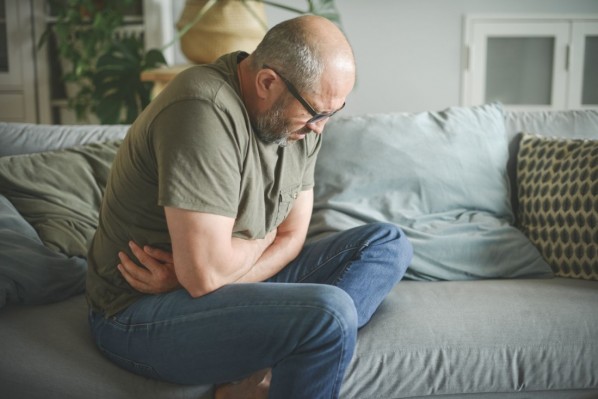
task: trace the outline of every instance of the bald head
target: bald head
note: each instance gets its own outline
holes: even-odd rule
[[[260,44],[251,56],[251,63],[254,70],[262,68],[264,64],[277,68],[303,92],[313,92],[323,80],[333,77],[345,80],[350,79],[354,80],[355,74],[355,63],[352,49],[344,34],[337,26],[327,19],[319,16],[307,15],[284,21],[270,29]]]

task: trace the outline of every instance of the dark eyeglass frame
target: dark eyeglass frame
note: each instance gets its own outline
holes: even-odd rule
[[[294,96],[309,113],[312,117],[305,123],[308,124],[316,123],[320,121],[331,117],[346,106],[346,102],[338,109],[332,112],[326,113],[319,113],[300,95],[298,91],[292,83],[281,74],[274,68],[268,65],[264,64],[262,68],[271,70],[277,75],[278,75],[285,84],[290,93]]]

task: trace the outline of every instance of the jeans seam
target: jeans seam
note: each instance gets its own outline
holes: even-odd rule
[[[342,380],[341,371],[341,365],[343,362],[346,350],[345,349],[345,342],[343,338],[339,357],[337,363],[336,368],[337,366],[335,382],[333,387],[332,394],[331,398],[334,398],[338,388],[340,392],[340,384],[342,384]],[[336,314],[332,314],[335,320],[340,327],[342,332],[342,336],[346,338],[346,331],[343,324],[339,319]],[[329,311],[324,310],[327,312]]]
[[[155,378],[162,378],[160,374],[156,370],[154,367],[148,364],[138,362],[130,359],[121,355],[115,353],[109,350],[103,345],[98,341],[97,346],[100,351],[103,352],[106,357],[110,358],[114,358],[116,362],[128,363],[134,366],[132,367],[139,371],[142,369],[149,370],[153,375],[154,373]]]
[[[349,247],[346,247],[332,255],[319,264],[314,268],[310,270],[310,272],[304,275],[296,281],[302,283],[312,275],[314,274],[320,269],[340,255],[346,252],[351,251],[356,251],[354,250],[362,251],[370,245],[367,241],[361,245],[357,245]]]
[[[338,276],[332,283],[332,285],[337,286],[342,282],[343,278],[352,267],[353,266],[353,262],[348,262],[348,264],[343,268],[342,269],[341,274],[340,272]]]
[[[211,312],[217,312],[239,308],[255,307],[256,303],[250,303],[252,304],[231,306],[224,308],[216,308],[208,309],[191,314],[178,316],[173,318],[163,320],[140,323],[128,323],[118,320],[116,315],[107,319],[107,322],[119,329],[126,330],[133,328],[143,328],[152,327],[174,322],[179,322],[182,320],[195,320],[202,317]],[[329,312],[326,308],[318,306],[299,303],[301,302],[286,302],[288,303],[256,304],[265,307],[272,307],[287,306],[311,308],[319,309],[324,311]],[[336,315],[335,313],[331,313],[332,315]]]
[[[349,263],[346,267],[342,268],[342,272],[338,277],[332,284],[336,286],[337,285],[341,282],[343,278],[350,269],[352,265],[352,262],[349,262]],[[383,243],[372,244],[366,241],[359,249],[358,252],[360,253],[364,251],[366,249],[371,246],[374,247],[378,245],[382,245],[386,243],[387,242]],[[336,256],[337,256],[342,252],[339,252],[329,259],[331,260]],[[327,260],[327,261],[321,264],[322,265],[323,265],[330,260]]]

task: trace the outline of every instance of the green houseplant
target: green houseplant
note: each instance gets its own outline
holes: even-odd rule
[[[51,35],[54,35],[59,58],[64,61],[62,79],[67,84],[75,87],[75,93],[68,96],[68,106],[75,111],[78,120],[86,120],[90,114],[96,115],[102,124],[121,123],[131,123],[149,102],[152,83],[140,81],[141,72],[167,64],[161,51],[174,43],[169,43],[161,49],[145,50],[141,37],[122,35],[122,28],[125,24],[125,14],[127,9],[140,0],[48,0],[56,16],[55,22],[49,25],[40,40],[40,47],[48,41]],[[298,14],[313,14],[325,17],[340,25],[340,17],[333,0],[307,0],[307,10],[284,5],[273,1],[253,0],[235,0],[248,7],[247,2],[252,1],[279,8]],[[217,2],[231,0],[208,0],[192,21],[185,25],[178,33],[179,40],[194,24],[199,22],[204,16]],[[266,22],[253,12],[265,32],[267,28]]]
[[[47,42],[50,35],[54,35],[59,56],[63,62],[63,81],[75,87],[75,94],[69,95],[68,104],[75,112],[78,120],[85,120],[91,114],[95,114],[102,124],[121,123],[131,123],[142,109],[149,103],[152,83],[140,81],[141,71],[162,65],[166,63],[161,51],[156,49],[145,51],[143,41],[140,37],[124,34],[122,28],[125,24],[124,16],[127,8],[134,4],[136,0],[50,0],[51,9],[56,10],[56,21],[47,28],[40,40],[40,46]]]

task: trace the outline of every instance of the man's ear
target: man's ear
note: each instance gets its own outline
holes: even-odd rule
[[[274,72],[266,68],[259,70],[256,76],[256,86],[257,94],[258,98],[263,99],[267,99],[274,94],[275,85],[272,84],[277,78]]]

